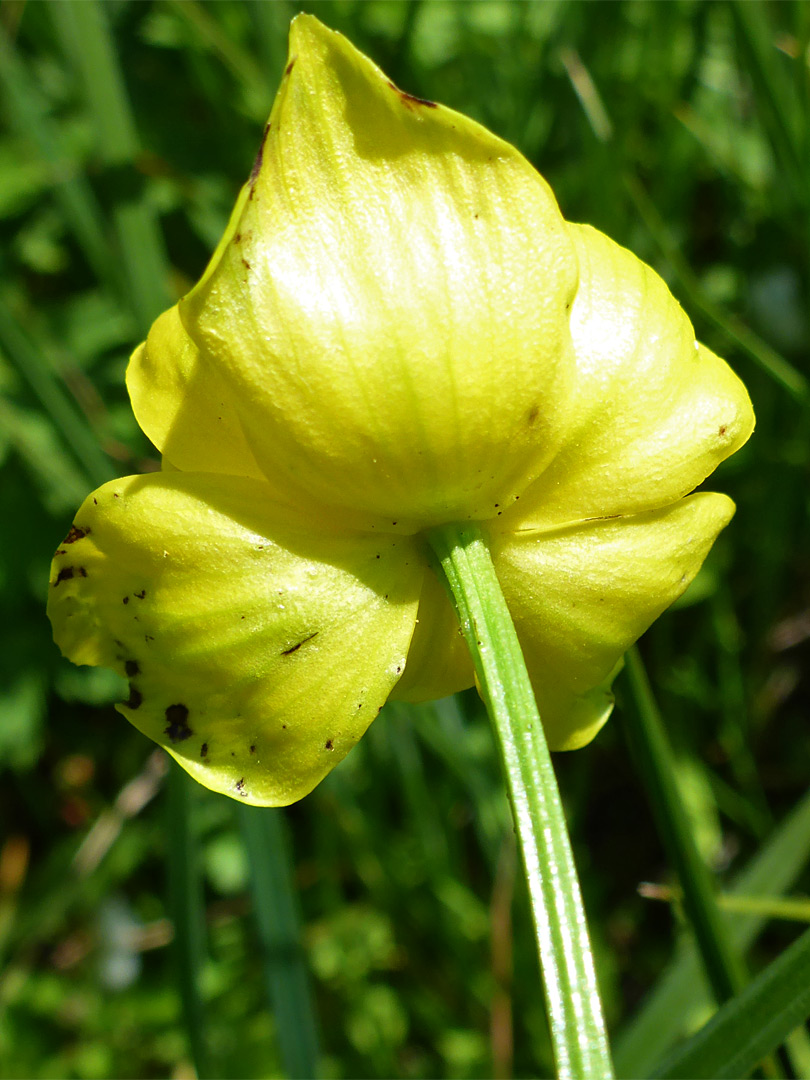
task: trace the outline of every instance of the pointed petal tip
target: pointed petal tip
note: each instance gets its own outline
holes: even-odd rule
[[[237,397],[247,442],[267,477],[301,490],[320,504],[423,526],[457,517],[485,517],[503,489],[523,487],[552,451],[572,369],[568,311],[576,288],[576,260],[553,193],[519,151],[461,114],[399,90],[371,60],[312,16],[299,16],[292,26],[288,66],[239,223],[216,266],[179,306],[184,327],[204,358],[211,359]],[[496,417],[480,439],[464,421],[484,415]],[[549,405],[538,414],[538,399]]]
[[[397,87],[378,65],[341,33],[328,27],[312,14],[301,13],[292,20],[289,34],[288,61],[284,76],[291,76],[290,82],[305,79],[309,93],[343,96],[345,103],[345,120],[363,144],[363,129],[368,122],[377,127],[376,138],[385,141],[386,127],[393,122],[395,128],[386,132],[390,136],[403,122],[413,138],[413,129],[430,121],[428,128],[434,139],[439,132],[451,145],[445,147],[468,157],[482,156],[491,161],[508,160],[519,162],[533,173],[534,169],[512,145],[467,116],[439,103],[419,97]],[[407,141],[395,147],[394,156],[407,149]],[[536,173],[538,183],[547,188],[544,180]],[[545,194],[554,198],[549,188]],[[310,108],[316,104],[312,96]]]
[[[293,46],[298,47],[307,42],[316,42],[328,45],[339,42],[343,42],[350,48],[354,49],[348,42],[345,36],[327,26],[314,15],[306,12],[301,12],[294,16],[290,23],[289,34],[290,53],[292,54]]]

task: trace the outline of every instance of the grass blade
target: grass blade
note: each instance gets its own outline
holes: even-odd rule
[[[49,168],[54,195],[67,227],[73,231],[85,257],[100,281],[112,281],[120,285],[118,267],[105,237],[101,210],[87,179],[76,172],[75,164],[62,152],[57,128],[48,120],[47,109],[35,80],[31,77],[0,24],[0,85],[3,89],[10,122],[17,131],[32,142]]]
[[[301,929],[285,819],[281,810],[238,805],[237,812],[249,859],[254,911],[261,945],[264,976],[275,1022],[281,1057],[288,1077],[299,1080],[318,1076],[318,1041],[316,1015],[301,942]]]
[[[653,1076],[664,1078],[692,1077],[696,1080],[731,1080],[748,1075],[758,1063],[782,1043],[810,1014],[810,930],[808,930],[745,988],[738,997],[724,1005],[707,1025],[669,1058]]]
[[[220,21],[207,7],[196,0],[170,0],[171,5],[178,15],[188,23],[202,42],[215,53],[232,76],[243,88],[247,100],[255,104],[256,115],[263,118],[269,111],[272,105],[273,75],[265,75],[249,52],[242,48],[238,42],[224,31]],[[283,62],[276,67],[269,67],[267,72],[274,73],[283,69]]]
[[[200,984],[205,958],[205,918],[202,880],[197,839],[193,818],[193,780],[172,760],[167,782],[169,908],[174,928],[174,946],[178,969],[178,980],[186,1031],[197,1077],[201,1079],[213,1076],[206,1037],[205,1013]]]
[[[50,5],[49,10],[66,53],[72,60],[84,84],[87,106],[95,129],[98,152],[102,160],[111,170],[121,169],[121,179],[125,177],[128,170],[134,170],[140,149],[135,124],[110,32],[106,10],[95,0],[64,0],[58,4]],[[168,263],[157,214],[144,196],[140,195],[133,198],[119,198],[113,211],[121,258],[125,269],[131,300],[141,331],[146,331],[153,320],[170,302]]]
[[[745,353],[798,403],[806,407],[810,406],[810,384],[804,374],[796,368],[754,332],[736,318],[708,299],[699,281],[671,237],[666,225],[646,191],[634,175],[628,174],[624,177],[625,187],[642,220],[670,266],[689,303],[705,317],[726,338]]]
[[[810,189],[807,184],[806,169],[807,125],[787,74],[778,63],[779,54],[774,45],[774,31],[770,24],[767,7],[758,0],[732,0],[730,6],[736,28],[741,56],[747,73],[756,87],[755,101],[765,130],[774,149],[774,153],[795,205],[806,213],[810,206]]]
[[[630,1078],[647,1077],[657,1061],[685,1030],[691,1017],[699,1015],[709,1006],[708,989],[701,991],[702,975],[699,959],[692,940],[684,940],[676,957],[636,1017],[616,1042],[616,1060],[618,1075]],[[790,889],[810,857],[810,790],[733,882],[730,892],[732,896],[780,895]],[[748,914],[726,920],[731,944],[743,954],[768,922],[764,914]]]
[[[676,763],[637,648],[633,647],[627,654],[626,665],[635,706],[626,716],[625,729],[660,830],[662,839],[675,868],[683,890],[685,909],[694,929],[699,948],[715,997],[719,1003],[733,996],[745,984],[745,975],[740,960],[727,939],[725,926],[719,913],[709,872],[698,851],[676,779]]]
[[[502,847],[504,833],[512,828],[511,812],[502,784],[497,782],[483,765],[478,755],[472,751],[459,699],[454,697],[434,703],[408,707],[414,730],[421,742],[457,780],[472,805],[476,807],[474,827],[481,848],[494,874]]]
[[[115,476],[115,471],[94,435],[37,347],[31,343],[0,297],[0,346],[20,377],[30,388],[53,425],[86,473],[89,483],[100,485]]]

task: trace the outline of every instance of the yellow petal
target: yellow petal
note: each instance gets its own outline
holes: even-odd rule
[[[717,535],[733,516],[734,505],[726,496],[701,492],[666,508],[612,520],[587,522],[538,533],[524,532],[497,539],[494,554],[495,567],[517,630],[551,749],[574,749],[590,741],[611,713],[610,683],[626,650],[686,588],[700,567]]]
[[[210,472],[257,477],[262,475],[246,442],[230,391],[212,364],[205,362],[183,327],[176,306],[159,317],[153,325],[146,341],[135,350],[127,371],[127,385],[137,422],[171,466],[186,471]]]
[[[474,685],[474,672],[471,658],[454,610],[445,588],[433,572],[425,573],[419,604],[416,626],[403,675],[392,693],[392,698],[412,702],[423,702],[443,698]]]
[[[171,472],[110,482],[86,500],[54,561],[48,607],[57,642],[71,661],[112,666],[131,680],[130,700],[118,708],[137,728],[162,745],[202,784],[260,806],[288,804],[309,792],[359,739],[401,676],[414,626],[424,565],[409,538],[342,533],[319,527],[271,501],[263,484],[242,478]]]
[[[749,438],[754,426],[753,410],[745,387],[725,362],[696,342],[692,325],[659,276],[631,253],[589,226],[571,225],[579,262],[579,287],[571,318],[577,368],[571,425],[563,448],[540,479],[521,495],[519,504],[501,520],[505,529],[632,513],[672,503],[693,489]]]
[[[298,16],[291,29],[289,65],[269,123],[252,181],[223,246],[201,282],[179,306],[184,325],[205,357],[217,366],[240,403],[240,418],[254,455],[265,472],[322,502],[373,514],[411,530],[448,520],[488,517],[539,473],[556,448],[571,383],[570,307],[576,285],[576,264],[570,239],[548,185],[516,150],[457,112],[400,93],[366,57],[311,16]]]

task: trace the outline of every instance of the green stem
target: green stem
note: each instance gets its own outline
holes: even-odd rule
[[[559,1078],[608,1080],[613,1074],[579,885],[556,780],[534,696],[512,620],[497,579],[487,544],[478,525],[442,525],[427,536],[460,619],[460,624],[471,653],[484,702],[495,727],[506,774],[516,828],[522,851],[538,943],[551,1033]]]

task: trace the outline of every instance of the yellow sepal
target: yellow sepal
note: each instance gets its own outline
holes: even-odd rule
[[[688,494],[752,435],[755,415],[746,389],[727,363],[696,342],[693,326],[661,278],[633,254],[590,226],[570,225],[579,265],[579,286],[571,317],[576,366],[575,392],[570,406],[570,423],[561,449],[544,473],[494,525],[507,531],[635,512],[665,506]]]
[[[229,389],[212,364],[205,362],[183,327],[176,305],[161,315],[151,327],[147,340],[136,349],[131,358],[127,371],[127,386],[135,415],[141,427],[171,466],[186,471],[225,473],[262,478],[262,474],[247,444],[239,421],[237,408]]]
[[[424,568],[409,538],[347,533],[320,527],[272,501],[265,485],[247,478],[171,472],[112,481],[87,498],[53,563],[48,610],[58,645],[74,663],[110,666],[130,679],[130,698],[118,708],[135,726],[164,747],[198,780],[212,789],[258,805],[284,805],[307,794],[361,737],[402,674],[414,626]]]
[[[617,518],[584,522],[537,532],[529,530],[495,538],[493,553],[495,568],[516,628],[551,749],[576,749],[590,741],[609,716],[612,706],[610,684],[624,653],[693,580],[716,537],[733,516],[734,503],[724,495],[701,492],[665,508]]]
[[[250,448],[264,472],[319,502],[382,518],[409,532],[447,520],[489,517],[540,472],[556,450],[566,418],[573,367],[568,323],[576,285],[576,262],[569,234],[547,184],[516,150],[472,121],[442,106],[400,92],[371,61],[311,16],[298,16],[290,33],[290,59],[242,210],[205,278],[180,305],[181,318],[193,341],[231,387]]]

